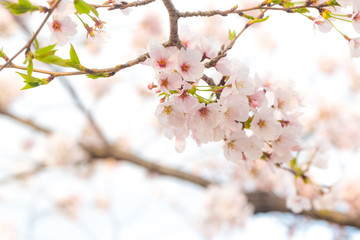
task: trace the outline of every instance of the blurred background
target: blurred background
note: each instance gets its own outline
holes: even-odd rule
[[[295,179],[292,174],[280,169],[271,169],[266,163],[259,161],[250,169],[226,160],[223,154],[223,143],[210,143],[200,147],[189,137],[184,152],[176,153],[173,140],[165,137],[153,113],[160,99],[146,86],[155,79],[151,67],[140,64],[123,70],[109,78],[90,79],[83,76],[58,77],[47,85],[23,91],[23,79],[12,69],[4,69],[0,74],[0,240],[68,240],[215,239],[327,239],[360,239],[360,233],[357,228],[339,225],[289,213],[271,212],[252,214],[253,208],[241,192],[266,192],[283,199],[301,189],[303,195],[312,200],[313,207],[320,206],[356,219],[360,212],[359,161],[360,119],[359,102],[360,75],[359,60],[350,58],[348,42],[335,30],[325,34],[318,31],[312,21],[300,15],[273,11],[267,21],[253,26],[244,32],[227,57],[237,59],[249,66],[251,75],[259,74],[284,81],[292,81],[302,100],[301,119],[303,126],[302,150],[298,159],[305,162],[315,158],[323,165],[311,167],[309,174],[314,182],[329,189],[329,193],[318,196],[312,188]],[[150,4],[130,9],[109,11],[105,8],[98,9],[102,21],[106,22],[104,33],[95,39],[86,38],[86,31],[76,17],[71,17],[78,25],[77,34],[69,40],[74,46],[83,65],[89,68],[112,67],[135,58],[144,51],[150,39],[166,42],[169,32],[168,15],[163,3],[158,0]],[[28,41],[30,34],[35,32],[45,15],[36,12],[15,17],[0,5],[0,45],[8,56],[12,56]],[[204,187],[175,177],[165,176],[122,159],[96,157],[81,146],[90,146],[95,149],[103,144],[96,131],[94,125],[112,145],[123,152],[149,162],[191,174],[213,182],[220,182],[223,187]],[[238,16],[231,15],[226,17],[196,18],[179,19],[180,39],[187,25],[189,30],[209,39],[215,50],[228,42],[228,29],[240,31],[246,22]],[[180,11],[192,11],[218,9],[225,10],[237,5],[241,8],[256,6],[258,2],[254,0],[240,1],[186,1],[173,0],[175,7]],[[49,46],[50,29],[45,25],[38,37],[40,46]],[[337,26],[351,37],[357,37],[349,23],[339,21]],[[57,55],[67,59],[70,47],[69,42],[58,50]],[[60,68],[52,69],[36,61],[35,68],[64,71]],[[14,62],[21,66],[24,57],[22,53]],[[32,3],[48,6],[47,2],[38,0]],[[102,2],[88,1],[94,5]]]

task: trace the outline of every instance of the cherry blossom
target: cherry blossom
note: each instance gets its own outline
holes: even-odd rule
[[[73,22],[69,16],[66,16],[62,18],[54,18],[52,22],[51,23],[49,22],[47,23],[49,28],[52,32],[50,37],[52,41],[56,42],[57,43],[62,46],[66,44],[68,40],[68,36],[74,36],[77,32],[76,28],[77,26],[75,22]]]
[[[201,52],[197,51],[198,50],[190,49],[186,50],[182,48],[179,52],[177,60],[177,64],[176,68],[179,73],[180,73],[184,80],[189,81],[194,81],[199,79],[203,76],[204,66],[201,62],[202,56]]]
[[[251,123],[251,129],[253,130],[254,134],[263,139],[267,141],[271,140],[275,140],[278,136],[279,132],[281,128],[281,124],[276,120],[274,118],[274,112],[271,108],[263,107],[262,107],[259,112],[256,113]]]
[[[150,58],[148,59],[147,63],[153,67],[156,71],[162,71],[171,70],[175,67],[176,61],[176,53],[179,51],[174,47],[172,47],[166,48],[156,41],[155,40],[151,40],[148,45],[148,50]]]
[[[185,117],[184,113],[180,112],[175,109],[174,105],[168,102],[166,102],[161,104],[156,108],[155,114],[159,121],[163,126],[168,127],[172,126],[179,127],[183,126],[185,122]]]

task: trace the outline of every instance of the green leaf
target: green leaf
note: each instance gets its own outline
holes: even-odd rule
[[[36,55],[41,55],[51,52],[56,45],[57,44],[52,44],[54,45],[51,45],[41,48],[36,51],[35,52]]]
[[[23,81],[27,84],[20,90],[31,89],[29,88],[39,87],[37,86],[48,84],[48,82],[45,77],[45,79],[41,79],[34,77],[29,77],[28,75],[18,72],[17,73],[26,81]]]
[[[23,14],[27,12],[31,12],[35,11],[40,10],[40,7],[35,5],[32,5],[30,1],[28,0],[18,0],[18,3],[16,3],[5,1],[2,2],[3,5],[10,10],[10,12],[16,15],[18,15]]]
[[[39,48],[39,44],[37,38],[34,39],[35,49],[38,50]]]
[[[88,13],[93,12],[98,18],[98,13],[96,9],[92,6],[88,4],[82,0],[74,0],[74,4],[76,9],[79,14],[90,14]]]
[[[263,22],[267,20],[268,20],[269,16],[270,15],[267,16],[264,18],[255,19],[249,22],[251,23],[251,24],[259,22]]]
[[[1,48],[0,51],[0,58],[5,58],[3,59],[7,58],[6,54],[3,52],[3,48]]]
[[[230,41],[234,40],[236,38],[236,34],[235,30],[231,31],[232,30],[229,30],[228,37]]]
[[[72,44],[69,45],[71,45],[70,52],[70,58],[73,64],[79,65],[80,63],[80,61],[76,52]]]

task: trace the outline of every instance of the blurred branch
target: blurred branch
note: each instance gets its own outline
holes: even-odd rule
[[[89,163],[96,161],[103,161],[104,158],[113,158],[119,161],[126,161],[142,167],[148,170],[165,176],[169,176],[204,187],[207,187],[212,184],[220,184],[208,180],[199,176],[159,164],[148,161],[138,157],[132,154],[121,151],[113,147],[111,149],[95,148],[90,146],[82,145],[82,147],[92,155],[93,159]],[[290,210],[286,208],[286,199],[278,197],[271,193],[263,192],[253,192],[251,193],[246,193],[249,202],[254,205],[255,213],[280,212],[293,214]],[[348,215],[343,213],[325,210],[320,211],[313,209],[310,211],[302,212],[301,215],[345,226],[352,226],[360,229],[360,216],[353,218]],[[21,180],[34,175],[45,169],[46,165],[39,165],[28,172],[19,173],[0,180],[0,184],[3,184],[13,180]],[[28,120],[25,120],[19,117],[12,117],[15,115],[10,115],[12,119],[20,122],[42,132],[49,133],[50,131]],[[0,110],[0,114],[9,115],[5,112]]]
[[[30,119],[26,119],[22,118],[0,108],[0,115],[3,115],[12,119],[24,125],[26,125],[38,131],[46,134],[50,134],[52,132],[46,128],[43,127],[38,125],[31,120]]]

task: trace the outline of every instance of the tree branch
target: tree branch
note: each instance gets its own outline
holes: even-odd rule
[[[124,1],[120,3],[104,4],[102,5],[92,4],[90,5],[96,8],[108,8],[108,10],[123,9],[125,9],[131,7],[136,7],[144,5],[146,5],[155,1],[156,0],[145,0],[141,1],[136,1],[129,3],[128,3]]]
[[[175,46],[179,48],[179,49],[183,47],[183,45],[180,40],[179,38],[178,31],[178,25],[179,13],[177,9],[174,6],[171,0],[163,0],[163,2],[168,12],[170,25],[170,29],[169,40],[167,44],[165,45],[170,46]]]
[[[60,2],[62,0],[56,0],[49,10],[47,15],[37,30],[32,36],[29,41],[25,44],[25,46],[18,51],[15,55],[8,60],[7,60],[5,64],[0,67],[0,71],[4,69],[7,66],[22,52],[26,49],[29,50],[32,43],[37,36],[38,35],[45,24],[47,20],[48,20],[52,13]]]
[[[152,172],[155,172],[162,175],[169,176],[195,184],[202,187],[207,187],[212,184],[220,184],[208,180],[190,173],[185,172],[148,161],[140,158],[132,154],[123,152],[115,148],[111,148],[110,151],[83,145],[81,146],[92,155],[93,159],[92,161],[98,161],[105,158],[113,158],[119,161],[126,161],[142,167]],[[280,198],[271,193],[263,192],[249,192],[251,193],[246,193],[249,203],[253,204],[255,209],[255,213],[277,212],[292,213],[289,209],[286,208],[286,201],[284,198]],[[352,226],[360,229],[360,216],[353,218],[343,213],[325,210],[321,211],[313,209],[312,210],[303,212],[299,215],[307,216],[314,219],[323,220],[340,225],[347,226]],[[7,183],[12,180],[20,180],[31,176],[46,168],[46,166],[40,165],[28,172],[16,174],[12,176],[9,176],[1,180],[0,183]],[[35,129],[48,134],[50,131],[27,120],[22,119],[19,117],[10,117],[15,120],[27,125]],[[1,114],[9,115],[4,111],[0,111]]]

